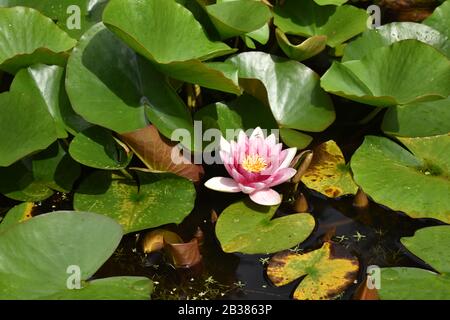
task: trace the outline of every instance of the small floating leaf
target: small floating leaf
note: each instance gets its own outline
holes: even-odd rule
[[[201,262],[202,258],[201,253],[200,255],[198,240],[195,238],[189,242],[185,243],[184,242],[176,243],[167,243],[167,249],[171,256],[175,267],[180,268],[190,268],[196,265]]]
[[[4,218],[0,224],[0,233],[17,224],[32,218],[32,211],[34,206],[34,202],[25,202],[15,206],[9,210]]]
[[[402,243],[410,251],[432,267],[438,273],[427,270],[416,268],[401,267],[385,268],[381,268],[381,279],[379,293],[381,299],[392,300],[450,300],[450,261],[448,250],[450,243],[450,226],[436,226],[418,230],[413,237],[400,239]]]
[[[276,36],[278,43],[280,47],[283,51],[289,58],[294,60],[301,61],[306,60],[318,54],[323,51],[326,47],[327,37],[322,35],[313,36],[305,40],[301,43],[297,45],[292,44],[284,33],[280,29],[276,29]]]
[[[144,253],[149,253],[153,252],[158,251],[164,248],[165,244],[172,243],[183,243],[183,241],[179,235],[173,232],[166,230],[162,229],[158,229],[150,232],[145,235],[142,241],[142,246]]]
[[[311,136],[296,130],[285,128],[280,128],[280,136],[282,140],[287,146],[291,147],[295,147],[300,150],[305,148],[311,143],[313,139]]]
[[[294,293],[294,299],[301,300],[313,300],[332,299],[349,287],[356,280],[359,268],[358,260],[333,244],[327,242],[319,249],[303,254],[299,254],[288,251],[276,254],[270,261],[267,271],[268,278],[277,286],[282,286],[292,282],[301,277],[306,276],[300,283]]]
[[[126,233],[152,228],[171,223],[179,223],[193,210],[195,197],[195,188],[189,180],[170,174],[162,174],[137,172],[139,183],[131,179],[119,176],[107,171],[97,171],[84,180],[75,194],[74,201],[74,206],[77,210],[95,212],[111,217],[121,224]]]
[[[241,201],[231,205],[224,210],[220,215],[216,225],[216,234],[221,244],[222,248],[225,252],[240,252],[249,254],[264,253],[272,253],[292,247],[305,240],[310,234],[316,225],[314,219],[309,213],[294,214],[272,219],[277,207],[261,206],[249,201]]]
[[[450,152],[450,135],[444,135],[438,136],[417,138],[398,138],[409,150],[409,151],[389,139],[375,136],[367,136],[364,142],[352,157],[351,166],[356,183],[375,201],[396,210],[402,211],[415,218],[435,218],[450,223],[450,172],[450,161],[448,156]]]
[[[358,188],[353,179],[349,167],[346,165],[344,157],[341,151],[337,145],[332,139],[314,148],[312,160],[307,170],[302,177],[301,180],[308,188],[315,190],[329,197],[334,198],[349,194],[355,194]]]
[[[127,167],[132,157],[132,153],[127,151],[115,141],[113,134],[109,130],[96,126],[94,126],[83,131],[75,136],[70,145],[69,151],[72,158],[84,165],[100,169],[104,169],[115,170]]]
[[[64,150],[59,143],[54,143],[47,149],[33,156],[21,160],[6,168],[0,168],[0,192],[12,199],[23,201],[39,201],[44,200],[51,196],[55,191],[66,192],[70,192],[75,181],[79,176],[81,171],[80,167]]]

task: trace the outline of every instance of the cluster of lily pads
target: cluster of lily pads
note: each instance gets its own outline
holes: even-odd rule
[[[207,167],[191,163],[173,163],[171,156],[179,141],[171,141],[174,130],[182,128],[194,135],[194,119],[202,122],[204,128],[229,129],[278,129],[283,144],[303,151],[298,172],[291,184],[300,184],[329,198],[356,195],[360,189],[375,202],[416,219],[432,218],[444,225],[421,229],[411,238],[402,239],[403,246],[430,266],[429,270],[403,267],[383,268],[379,296],[384,299],[450,298],[450,256],[447,251],[450,239],[450,179],[450,1],[443,2],[424,22],[394,22],[369,30],[367,11],[346,1],[302,0],[267,1],[249,0],[41,0],[0,0],[0,79],[9,86],[0,95],[0,194],[16,202],[0,223],[0,299],[149,299],[154,288],[150,278],[125,276],[98,279],[92,276],[114,252],[124,235],[182,222],[192,211]],[[251,254],[273,254],[266,273],[276,287],[304,277],[293,294],[295,299],[330,299],[352,285],[362,269],[356,257],[328,240],[322,247],[302,254],[287,250],[306,240],[317,226],[313,215],[305,212],[276,217],[278,206],[262,206],[243,200],[229,205],[219,216],[214,230],[224,252]],[[332,140],[319,144],[313,139],[336,122],[337,103],[346,108],[366,108],[368,115],[361,126],[383,114],[379,135],[368,135],[347,162],[339,146]],[[49,199],[56,192],[73,194],[73,211],[57,211],[33,217],[34,203]],[[67,284],[69,266],[79,267],[82,285],[74,291]],[[67,7],[75,5],[80,11],[79,28],[69,27]],[[333,62],[324,70],[316,70],[312,62],[322,59]],[[199,153],[203,148],[193,142],[181,141],[186,149]]]

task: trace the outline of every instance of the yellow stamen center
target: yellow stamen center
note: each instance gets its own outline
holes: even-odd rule
[[[246,171],[254,173],[258,173],[264,170],[267,166],[267,164],[264,158],[256,154],[252,154],[254,155],[247,155],[243,161],[242,166]]]

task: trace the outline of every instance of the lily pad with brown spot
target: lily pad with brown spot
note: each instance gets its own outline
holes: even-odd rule
[[[304,241],[311,233],[315,226],[314,218],[308,213],[298,213],[272,219],[277,209],[277,206],[262,206],[247,200],[235,203],[226,208],[219,217],[216,226],[216,235],[220,242],[223,250],[226,252],[240,252],[249,254],[266,253],[271,253],[290,248]]]
[[[302,177],[301,181],[309,188],[317,191],[331,198],[335,198],[347,194],[355,194],[358,188],[353,179],[349,167],[346,165],[344,157],[338,145],[332,140],[330,140],[320,145],[314,149],[313,157],[308,169]]]
[[[11,209],[8,212],[4,218],[1,222],[0,227],[0,233],[17,224],[32,218],[32,211],[34,207],[34,202],[25,202],[15,206]]]
[[[299,300],[315,300],[332,299],[345,290],[356,280],[359,268],[359,263],[356,257],[352,256],[341,247],[328,242],[326,242],[321,248],[304,254],[300,254],[288,251],[282,252],[274,256],[269,263],[267,273],[270,280],[277,286],[283,286],[302,277],[306,277],[299,284],[294,293],[293,298]]]

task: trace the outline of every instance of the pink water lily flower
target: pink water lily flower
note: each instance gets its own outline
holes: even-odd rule
[[[208,180],[204,186],[217,191],[228,192],[243,192],[249,195],[251,200],[262,205],[278,205],[281,201],[281,195],[270,187],[278,185],[290,179],[296,174],[296,170],[290,167],[291,162],[295,156],[297,149],[293,148],[282,150],[282,144],[277,142],[274,133],[265,138],[261,128],[257,127],[253,132],[249,138],[242,130],[239,134],[237,142],[234,141],[228,142],[222,136],[220,144],[220,156],[226,169],[232,178],[226,177],[215,177]]]

